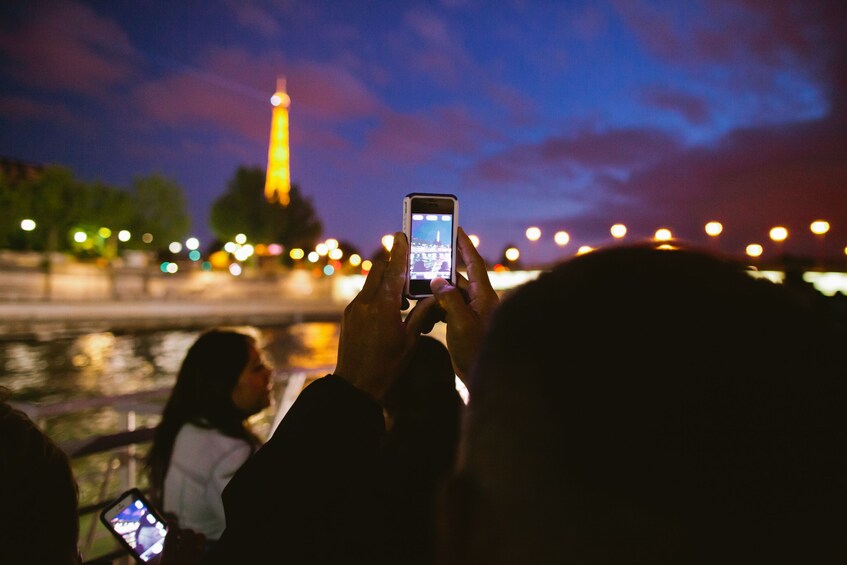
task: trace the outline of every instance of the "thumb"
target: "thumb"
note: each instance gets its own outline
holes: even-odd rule
[[[431,283],[431,289],[438,304],[447,314],[447,318],[455,322],[458,321],[457,318],[464,318],[470,315],[470,310],[461,293],[458,287],[451,285],[443,278],[434,278]]]

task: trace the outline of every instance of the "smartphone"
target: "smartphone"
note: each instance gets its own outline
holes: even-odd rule
[[[430,281],[438,276],[456,285],[456,241],[458,225],[458,199],[453,194],[411,193],[404,196],[403,211],[403,229],[409,243],[409,260],[407,271],[405,295],[412,299],[419,299],[431,295]]]
[[[149,563],[158,561],[163,550],[165,539],[168,529],[165,521],[136,487],[125,492],[100,513],[101,521],[129,552],[137,563]]]

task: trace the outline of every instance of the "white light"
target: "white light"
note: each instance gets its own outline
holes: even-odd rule
[[[36,225],[35,221],[31,219],[25,219],[21,221],[20,226],[22,230],[27,231],[31,231],[35,229]]]
[[[229,271],[231,275],[235,276],[239,276],[242,272],[242,270],[241,266],[237,263],[232,263],[229,267]]]
[[[319,259],[319,255],[316,251],[311,251],[307,256],[308,261],[312,262],[313,263],[317,262]]]
[[[82,243],[86,241],[87,237],[86,233],[81,231],[76,231],[78,232],[75,232],[73,237],[74,241],[78,243]]]
[[[177,273],[178,269],[178,265],[173,262],[169,262],[167,266],[167,272],[171,274]]]
[[[554,238],[555,243],[560,246],[564,246],[568,244],[570,240],[569,234],[565,231],[559,231],[555,233]]]
[[[394,240],[394,236],[390,234],[387,234],[382,237],[381,242],[384,248],[389,251],[392,249]]]
[[[118,234],[118,238],[121,242],[125,242],[130,240],[131,238],[131,233],[127,230],[120,230]]]
[[[475,248],[479,248],[480,241],[479,237],[473,234],[472,234],[468,236]]]
[[[182,249],[182,244],[179,242],[174,241],[169,244],[169,248],[170,252],[175,254],[180,252]]]
[[[343,252],[340,248],[335,248],[330,250],[328,254],[329,258],[333,260],[340,260],[343,256]]]
[[[246,243],[247,239],[246,235],[242,233],[240,233],[235,236],[235,242],[239,244],[243,244]]]
[[[224,246],[224,250],[228,253],[233,253],[240,247],[235,243],[231,241],[227,242]]]
[[[621,224],[614,224],[610,229],[610,233],[614,238],[619,239],[623,238],[627,234],[627,229],[625,225]]]
[[[188,239],[187,239],[185,243],[186,248],[190,250],[195,250],[199,248],[199,241],[196,237],[192,237]]]
[[[337,249],[339,245],[338,239],[330,238],[325,241],[325,244],[329,250]]]

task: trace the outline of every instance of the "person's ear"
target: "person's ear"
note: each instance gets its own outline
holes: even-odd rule
[[[437,562],[442,565],[470,565],[478,563],[485,563],[485,537],[482,525],[481,498],[471,478],[458,474],[446,479],[439,494],[436,538],[437,550]]]

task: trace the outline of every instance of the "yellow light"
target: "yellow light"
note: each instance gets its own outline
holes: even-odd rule
[[[296,260],[300,260],[301,259],[305,256],[305,253],[303,249],[299,248],[294,248],[290,250],[289,255],[292,259]]]
[[[122,242],[126,242],[130,240],[131,238],[131,233],[127,230],[120,230],[118,234],[118,239]]]
[[[371,270],[373,265],[372,261],[368,260],[364,260],[361,265],[362,270],[366,272],[368,272]]]
[[[781,242],[785,240],[788,236],[788,232],[786,228],[781,226],[778,226],[771,229],[769,233],[770,239],[775,242]]]
[[[577,255],[581,255],[593,251],[594,249],[593,247],[586,245],[584,245],[579,247],[577,251]]]
[[[705,230],[706,234],[712,237],[715,237],[722,233],[723,227],[721,223],[717,221],[709,221],[705,226]]]
[[[747,245],[745,250],[747,255],[751,257],[757,257],[761,256],[763,252],[763,247],[759,244],[754,243]]]
[[[537,241],[541,236],[541,231],[538,227],[532,226],[527,229],[525,233],[526,237],[531,241]]]
[[[658,241],[667,241],[672,239],[672,235],[669,229],[665,228],[660,228],[655,232],[654,239]]]
[[[152,243],[153,239],[153,235],[152,234],[148,232],[149,233],[144,233],[142,236],[142,241],[147,244]]]
[[[362,262],[362,258],[357,254],[352,254],[349,258],[348,260],[351,265],[355,267],[355,266],[359,266]]]
[[[391,234],[386,234],[381,238],[381,242],[384,248],[388,251],[392,249],[394,241],[394,236]]]
[[[229,264],[229,256],[227,252],[223,251],[216,251],[210,255],[209,260],[213,267],[220,269],[226,268]]]
[[[343,252],[340,248],[329,249],[328,255],[331,260],[340,260],[343,256]]]
[[[611,225],[610,232],[614,238],[619,239],[623,238],[627,234],[627,229],[625,225],[619,223],[612,226]]]
[[[554,240],[557,245],[561,247],[566,245],[569,243],[570,239],[568,232],[561,230],[556,232],[554,236]]]
[[[35,229],[36,225],[35,221],[31,219],[25,219],[21,221],[20,226],[22,230],[27,231],[32,231]]]
[[[813,233],[817,235],[823,235],[827,233],[830,229],[830,225],[827,221],[823,220],[817,220],[811,223],[810,228]]]
[[[468,236],[475,248],[479,248],[480,241],[479,237],[473,234],[472,234]]]
[[[516,261],[520,257],[520,253],[518,249],[514,247],[511,247],[506,250],[504,254],[506,259],[510,261]]]
[[[106,227],[102,227],[98,229],[98,234],[101,238],[106,239],[107,239],[111,236],[111,232],[112,233],[110,229]]]

